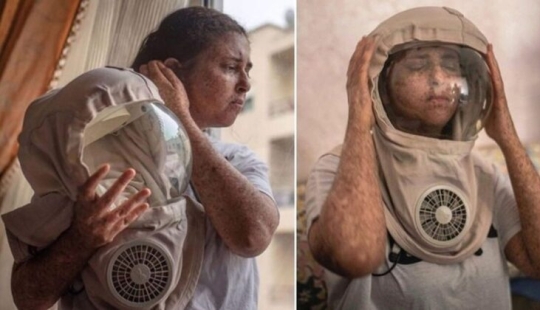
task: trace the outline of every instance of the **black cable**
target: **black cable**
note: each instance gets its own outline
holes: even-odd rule
[[[393,265],[386,271],[380,274],[373,273],[372,276],[377,277],[384,276],[390,273],[396,266],[400,259],[402,254],[404,251],[405,250],[401,249],[397,256],[397,257],[393,263]]]

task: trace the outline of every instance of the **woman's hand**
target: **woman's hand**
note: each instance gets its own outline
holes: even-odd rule
[[[123,230],[149,207],[144,201],[150,194],[149,189],[143,189],[114,210],[110,208],[113,203],[136,173],[133,169],[129,169],[120,176],[109,190],[101,197],[95,193],[96,188],[105,175],[109,172],[109,165],[104,165],[95,172],[79,189],[77,200],[74,210],[74,219],[69,229],[58,238],[49,246],[27,260],[14,264],[12,274],[12,292],[15,303],[19,309],[48,309],[55,304],[86,266],[90,258],[98,248],[110,242]]]
[[[189,100],[183,84],[173,71],[168,67],[179,67],[180,65],[177,60],[170,58],[166,60],[167,66],[162,62],[155,60],[151,61],[147,64],[140,67],[139,71],[150,79],[156,85],[163,100],[166,106],[172,111],[181,119],[186,116],[190,116],[189,109]]]
[[[369,77],[368,75],[370,63],[376,46],[376,38],[372,37],[363,37],[357,45],[356,49],[350,60],[347,73],[347,82],[346,86],[347,90],[349,106],[351,121],[360,122],[369,129],[374,125],[373,105],[370,93]]]
[[[486,57],[486,61],[491,73],[493,88],[493,105],[490,113],[487,119],[485,126],[486,133],[490,137],[501,147],[511,140],[517,138],[517,134],[511,118],[504,89],[504,86],[499,67],[494,55],[492,45],[489,43]]]
[[[76,206],[74,212],[74,220],[70,229],[75,233],[80,240],[81,245],[88,249],[96,249],[111,242],[117,234],[121,232],[134,221],[148,208],[148,204],[143,202],[150,194],[150,189],[143,189],[124,202],[115,209],[111,209],[111,206],[135,175],[135,170],[131,169],[126,170],[107,191],[107,192],[100,197],[95,192],[96,188],[101,180],[106,176],[109,171],[109,165],[104,165],[97,170],[79,189]]]

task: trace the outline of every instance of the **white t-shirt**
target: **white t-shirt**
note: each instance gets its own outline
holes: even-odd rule
[[[211,310],[216,309],[229,310],[257,309],[259,277],[255,258],[245,258],[232,253],[217,234],[211,223],[208,219],[205,250],[202,269],[194,296],[186,309],[195,310]],[[255,186],[258,190],[272,198],[272,193],[268,178],[268,168],[252,151],[245,146],[234,144],[226,143],[210,138],[213,146],[220,154]]]
[[[350,280],[325,270],[325,279],[328,290],[328,309],[360,309],[365,310],[414,309],[472,309],[476,310],[487,309],[511,309],[511,302],[508,273],[504,249],[507,243],[521,228],[515,200],[509,180],[493,168],[495,202],[492,228],[489,235],[477,253],[459,264],[443,265],[429,263],[404,254],[392,270],[384,276],[375,276],[371,275]],[[306,210],[308,231],[313,221],[317,219],[334,180],[339,163],[339,156],[328,154],[320,158],[312,171],[308,180],[306,194]],[[396,254],[401,250],[397,244],[392,247],[388,244],[384,262],[374,274],[383,274],[394,265]]]

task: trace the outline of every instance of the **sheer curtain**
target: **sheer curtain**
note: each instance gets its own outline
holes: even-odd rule
[[[175,10],[192,5],[188,0],[149,1],[145,0],[119,0],[115,1],[99,0],[91,0],[85,11],[85,17],[81,23],[78,35],[66,56],[62,66],[58,68],[57,75],[50,87],[58,87],[64,85],[83,72],[106,65],[124,67],[129,66],[133,60],[144,37],[153,30],[166,15]]]

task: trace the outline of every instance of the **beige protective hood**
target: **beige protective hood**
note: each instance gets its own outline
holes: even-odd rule
[[[39,250],[48,246],[71,225],[78,189],[90,176],[88,161],[83,161],[84,156],[93,155],[95,162],[111,162],[111,170],[105,183],[105,190],[129,165],[137,171],[133,193],[146,185],[153,191],[149,200],[150,208],[109,244],[99,249],[82,273],[80,280],[85,289],[83,293],[63,298],[62,308],[86,309],[155,307],[181,309],[188,303],[194,291],[200,271],[204,248],[205,232],[205,218],[202,206],[177,192],[171,199],[170,191],[164,190],[167,179],[160,174],[170,158],[176,163],[178,157],[167,156],[168,147],[152,142],[152,132],[161,127],[144,126],[145,118],[138,115],[131,118],[139,118],[114,135],[107,135],[121,125],[132,121],[124,106],[153,107],[164,105],[156,86],[144,76],[129,69],[108,67],[93,70],[83,74],[64,87],[50,92],[34,101],[26,112],[20,141],[19,158],[23,172],[35,192],[31,203],[3,216],[11,248],[16,262],[21,262],[31,257],[35,249]],[[163,261],[155,261],[167,274],[157,293],[147,298],[122,299],[130,292],[114,291],[124,286],[115,286],[114,277],[120,276],[113,262],[124,258],[130,253],[143,248]],[[133,285],[141,288],[152,275],[149,269],[139,263],[123,271],[138,276]],[[88,126],[97,120],[101,121],[102,126]],[[104,116],[101,111],[114,111]],[[166,202],[157,205],[153,201]],[[146,118],[147,124],[153,120]]]
[[[474,254],[480,247],[487,236],[492,217],[491,207],[492,201],[489,192],[489,184],[478,179],[475,163],[470,153],[476,137],[468,141],[457,141],[437,139],[406,133],[395,128],[390,121],[383,106],[377,87],[379,75],[389,55],[397,46],[419,42],[437,42],[457,44],[471,48],[485,55],[488,41],[477,28],[459,12],[453,9],[436,7],[421,7],[402,12],[381,23],[370,35],[380,37],[370,66],[369,75],[374,86],[372,90],[376,123],[373,130],[373,136],[378,158],[382,192],[385,205],[385,216],[388,230],[397,243],[409,253],[429,262],[441,264],[457,263]]]

